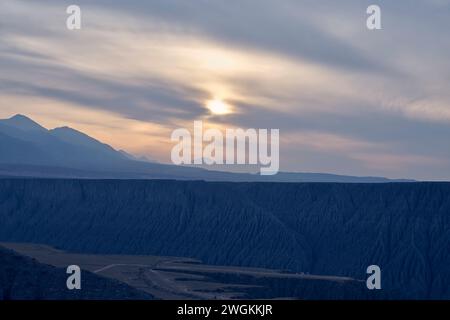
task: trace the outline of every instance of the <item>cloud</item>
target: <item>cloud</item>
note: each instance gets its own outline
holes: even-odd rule
[[[37,2],[7,0],[0,3],[0,109],[13,103],[28,104],[45,101],[61,110],[79,109],[81,114],[96,113],[98,128],[83,123],[81,117],[77,118],[81,126],[97,134],[105,127],[101,114],[122,126],[122,139],[116,129],[115,144],[126,145],[127,133],[149,125],[165,133],[156,134],[159,150],[170,148],[161,146],[169,140],[164,134],[171,128],[190,125],[195,118],[222,128],[228,126],[278,128],[287,136],[281,150],[282,165],[299,170],[320,169],[319,164],[329,171],[352,173],[351,166],[360,174],[369,174],[375,169],[378,174],[395,174],[388,161],[397,164],[402,159],[413,159],[401,173],[411,177],[439,176],[438,171],[450,172],[450,151],[446,149],[450,128],[450,63],[447,58],[450,48],[445,31],[450,27],[449,1],[411,1],[408,6],[393,1],[379,1],[383,15],[383,31],[369,32],[365,27],[365,7],[370,1],[304,1],[244,0],[232,6],[229,1],[185,0],[126,1],[77,1],[82,9],[82,30],[74,32],[65,29],[65,2],[50,0]],[[226,100],[238,112],[225,116],[211,116],[205,105],[206,101],[213,98]],[[134,147],[151,155],[159,151],[145,143],[142,135]],[[51,112],[46,112],[47,122],[53,123]],[[25,106],[13,106],[20,112]]]

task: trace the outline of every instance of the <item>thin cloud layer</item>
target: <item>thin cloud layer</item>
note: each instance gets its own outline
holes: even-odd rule
[[[410,1],[407,6],[398,2],[381,1],[383,30],[369,32],[365,26],[365,8],[371,3],[363,1],[303,1],[245,0],[235,4],[223,0],[211,1],[157,0],[148,2],[136,1],[77,1],[82,9],[82,31],[68,31],[65,26],[67,4],[60,1],[7,1],[0,3],[0,117],[24,112],[49,126],[69,124],[113,145],[163,161],[168,161],[170,154],[170,131],[179,126],[191,127],[193,120],[201,120],[219,128],[230,127],[279,128],[281,132],[281,170],[314,171],[424,179],[450,179],[450,149],[447,142],[450,132],[450,44],[446,31],[450,29],[450,1]],[[233,106],[234,114],[212,115],[205,103],[211,99],[221,99]]]

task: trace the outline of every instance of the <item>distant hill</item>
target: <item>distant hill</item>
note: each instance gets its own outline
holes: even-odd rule
[[[102,276],[118,280],[162,300],[196,299],[218,299],[222,300],[235,299],[301,299],[305,300],[330,299],[359,299],[364,300],[383,299],[385,294],[381,291],[368,291],[364,281],[345,277],[324,276],[299,273],[289,273],[285,271],[265,269],[206,265],[197,260],[188,259],[180,257],[163,257],[140,255],[105,255],[72,253],[50,247],[46,245],[23,243],[0,243],[0,247],[2,246],[23,255],[34,258],[39,262],[63,268],[76,262],[81,268]]]
[[[197,258],[207,264],[260,267],[315,274],[367,279],[366,268],[374,263],[382,269],[382,291],[389,299],[450,299],[450,183],[361,184],[313,183],[234,183],[220,182],[141,180],[102,180],[0,179],[0,242],[25,242],[46,244],[74,252],[108,254],[138,254]]]
[[[27,117],[23,115],[18,114],[8,119],[0,119],[0,125],[4,125],[12,128],[19,129],[24,131],[33,132],[46,132],[47,130],[36,122]]]
[[[40,263],[28,257],[18,254],[13,251],[0,247],[0,300],[107,300],[146,300],[154,298],[150,294],[139,291],[121,282],[99,276],[87,271],[82,271],[82,290],[68,290],[66,286],[66,281],[68,276],[65,269],[61,268],[57,268]]]
[[[186,166],[177,166],[153,162],[144,157],[136,157],[122,150],[117,150],[79,131],[68,127],[64,127],[48,130],[32,120],[22,115],[17,115],[11,118],[0,120],[0,176],[20,177],[79,178],[114,179],[165,179],[188,180],[225,181],[254,181],[263,182],[267,181],[290,182],[360,182],[373,183],[396,182],[407,182],[412,180],[394,180],[378,177],[358,177],[317,173],[285,173],[281,172],[274,176],[261,176],[257,174],[236,173],[208,170],[201,168]]]

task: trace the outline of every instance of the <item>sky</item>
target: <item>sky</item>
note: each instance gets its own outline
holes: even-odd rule
[[[280,171],[323,172],[363,176],[379,176],[425,180],[450,180],[450,0],[367,1],[267,0],[172,0],[130,1],[45,0],[39,1],[1,0],[0,5],[0,118],[6,118],[18,113],[27,115],[48,128],[69,125],[119,149],[162,162],[170,162],[170,151],[175,144],[169,140],[172,130],[183,127],[192,130],[194,120],[200,120],[213,128],[274,128],[280,130]],[[82,29],[73,31],[66,28],[66,7],[72,4],[80,6],[82,14]],[[380,5],[382,30],[368,30],[366,8],[372,4]],[[228,110],[211,110],[219,101]]]

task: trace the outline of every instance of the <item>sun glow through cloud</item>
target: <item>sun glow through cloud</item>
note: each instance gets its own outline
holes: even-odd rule
[[[212,114],[217,115],[223,115],[228,114],[232,112],[232,107],[223,101],[219,99],[214,99],[206,102],[206,106],[210,111]]]

